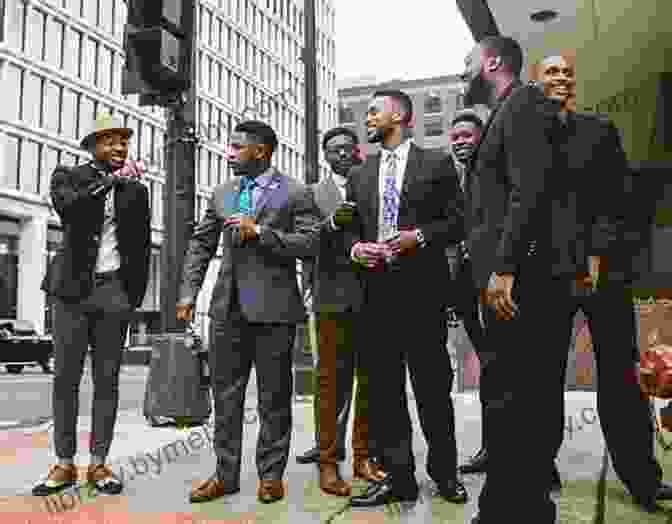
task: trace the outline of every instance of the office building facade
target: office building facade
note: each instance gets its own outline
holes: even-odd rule
[[[0,94],[5,102],[0,109],[0,316],[30,320],[42,331],[49,329],[48,305],[39,287],[49,259],[54,255],[60,240],[60,223],[48,200],[50,175],[57,164],[74,165],[88,160],[87,154],[78,147],[79,141],[89,130],[97,114],[106,111],[118,115],[134,132],[131,157],[144,160],[149,167],[145,180],[150,193],[152,212],[152,257],[149,287],[139,317],[156,326],[160,302],[160,254],[163,214],[164,155],[166,115],[162,107],[139,107],[137,95],[121,95],[122,72],[124,60],[123,36],[127,10],[124,0],[1,0],[0,5]],[[231,129],[242,119],[256,118],[269,122],[278,133],[280,144],[274,160],[278,168],[290,176],[304,179],[304,152],[303,70],[300,58],[303,39],[303,3],[286,0],[198,0],[197,5],[197,126],[199,133],[196,173],[196,216],[201,217],[213,187],[231,177],[223,153]],[[337,99],[335,83],[334,9],[331,1],[320,0],[317,7],[319,120],[320,130],[333,126],[337,119]],[[216,269],[212,267],[197,308],[203,313]]]

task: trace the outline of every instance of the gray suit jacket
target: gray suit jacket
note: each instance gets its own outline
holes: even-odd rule
[[[221,235],[223,243],[222,262],[211,299],[209,315],[214,318],[223,318],[228,314],[232,287],[235,278],[239,292],[241,310],[250,322],[265,323],[297,323],[305,320],[306,312],[297,284],[296,259],[315,256],[318,238],[318,213],[309,188],[290,178],[275,171],[271,181],[257,203],[255,217],[262,230],[259,238],[241,245],[234,243],[231,229],[223,229],[223,221],[236,212],[240,183],[238,178],[216,187],[202,221],[194,229],[186,257],[180,296],[180,303],[194,303],[203,282],[209,263],[216,253]]]
[[[362,285],[359,274],[354,270],[348,252],[343,232],[331,230],[330,217],[343,201],[339,190],[332,177],[327,177],[318,184],[312,186],[315,202],[321,214],[319,251],[313,267],[311,282],[313,293],[313,310],[318,313],[341,312],[349,310],[358,311],[362,303]]]

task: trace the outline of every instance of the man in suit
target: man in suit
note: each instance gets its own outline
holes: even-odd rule
[[[357,389],[352,441],[354,477],[372,481],[381,478],[377,466],[369,461],[368,434],[368,381],[359,362],[358,349],[364,339],[356,336],[357,319],[362,303],[362,287],[360,275],[353,270],[352,263],[344,245],[343,228],[351,224],[354,212],[352,206],[344,205],[346,186],[351,168],[360,162],[357,135],[350,129],[339,127],[329,130],[323,137],[322,146],[325,157],[333,172],[313,188],[315,201],[321,213],[319,252],[312,271],[313,307],[317,315],[318,348],[317,385],[314,404],[321,490],[339,496],[350,496],[350,486],[340,477],[337,462],[345,457],[345,440],[353,390],[353,378],[357,374]],[[299,458],[299,462],[312,462],[315,451],[311,450]]]
[[[583,293],[578,294],[570,312],[572,316],[580,307],[587,316],[597,365],[597,406],[604,435],[615,470],[637,502],[647,509],[656,509],[655,501],[672,498],[672,489],[661,482],[662,472],[653,452],[653,429],[648,402],[642,395],[635,376],[639,352],[637,347],[636,322],[630,285],[636,277],[632,269],[632,255],[636,245],[629,246],[625,238],[632,229],[634,217],[628,217],[630,193],[629,182],[631,175],[618,131],[612,122],[597,115],[580,114],[571,110],[570,103],[575,93],[575,74],[573,66],[563,56],[549,56],[540,63],[538,74],[546,95],[560,104],[560,116],[564,124],[563,144],[568,164],[565,176],[574,182],[579,215],[577,242],[587,247],[590,256],[590,272]]]
[[[381,152],[368,158],[362,166],[352,173],[347,185],[348,200],[356,204],[357,216],[348,241],[352,258],[358,263],[364,282],[363,324],[366,328],[368,344],[361,352],[369,379],[369,446],[379,458],[386,475],[384,481],[371,483],[365,494],[351,498],[352,507],[372,507],[395,501],[415,501],[418,496],[412,441],[412,426],[408,410],[405,378],[408,365],[423,432],[428,443],[427,470],[445,499],[455,502],[466,502],[468,493],[457,477],[457,449],[454,430],[454,414],[451,393],[453,373],[447,347],[446,311],[449,277],[445,254],[446,247],[463,239],[462,198],[456,173],[450,157],[418,148],[410,139],[409,126],[413,116],[412,102],[407,94],[393,89],[374,93],[367,112],[368,141],[381,143]]]
[[[42,287],[53,299],[54,323],[53,327],[55,364],[52,400],[54,420],[54,445],[59,464],[52,466],[47,477],[33,488],[33,495],[46,496],[60,491],[78,481],[74,462],[77,439],[78,391],[87,349],[91,346],[94,391],[92,431],[90,441],[91,462],[86,475],[88,481],[103,493],[116,494],[122,491],[122,483],[105,463],[112,442],[118,405],[118,390],[123,348],[131,312],[142,304],[148,280],[150,253],[150,213],[147,188],[135,177],[122,176],[123,168],[127,166],[128,144],[132,132],[110,115],[99,115],[92,132],[81,141],[82,148],[91,152],[94,161],[72,168],[60,166],[53,172],[50,188],[52,201],[63,226],[63,241],[47,272]]]
[[[562,440],[565,370],[572,325],[569,311],[573,281],[582,281],[587,272],[587,258],[578,256],[575,248],[576,208],[569,195],[569,183],[563,175],[563,159],[557,143],[559,123],[557,104],[545,97],[537,86],[522,86],[519,79],[523,58],[520,46],[512,38],[498,36],[482,39],[467,58],[464,79],[469,83],[464,104],[486,102],[493,110],[475,156],[475,166],[467,175],[466,190],[469,207],[469,232],[467,246],[472,262],[474,281],[482,296],[488,345],[492,350],[481,392],[487,397],[487,422],[488,464],[486,481],[479,499],[480,514],[472,521],[482,524],[521,519],[542,523],[555,523],[556,509],[551,499],[553,461]],[[545,334],[542,355],[539,347],[525,342],[532,332]],[[521,496],[525,497],[524,513],[510,502]],[[512,476],[523,481],[513,483]]]
[[[270,503],[284,498],[283,477],[290,449],[292,413],[292,351],[297,323],[305,320],[305,310],[297,284],[296,259],[313,256],[317,238],[317,214],[309,188],[278,172],[270,163],[278,143],[275,131],[264,122],[246,121],[237,125],[231,135],[227,158],[236,178],[215,188],[203,218],[194,231],[187,253],[177,312],[178,319],[191,320],[195,302],[210,262],[215,255],[221,236],[223,243],[221,267],[212,295],[209,314],[212,319],[210,362],[215,408],[214,448],[217,458],[216,474],[191,491],[191,502],[209,501],[239,491],[245,392],[253,364],[256,369],[260,426],[256,460],[259,478],[258,497],[262,503]]]
[[[486,347],[487,341],[481,319],[479,300],[480,292],[474,284],[471,260],[466,247],[466,242],[461,242],[460,247],[459,273],[456,277],[456,287],[459,291],[458,310],[462,315],[465,328],[471,340],[479,359],[481,375],[480,380],[481,394],[480,394],[482,421],[482,446],[468,462],[460,467],[459,471],[464,474],[486,472],[487,464],[487,402],[487,385],[483,386],[484,378],[487,383],[487,366],[492,354]],[[473,156],[482,136],[483,122],[476,112],[468,108],[458,113],[453,119],[449,133],[452,153],[456,159],[456,166],[461,174],[460,178],[463,189],[468,170],[472,167]],[[552,487],[557,490],[561,488],[561,481],[557,468],[552,469]]]

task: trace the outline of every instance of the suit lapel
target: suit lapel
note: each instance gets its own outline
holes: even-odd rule
[[[268,183],[263,188],[259,187],[262,191],[258,201],[255,207],[255,222],[259,223],[259,219],[265,209],[281,184],[281,178],[277,170],[274,170],[273,174]],[[288,198],[288,195],[284,196]]]
[[[364,194],[368,194],[370,199],[369,204],[373,214],[373,221],[375,225],[376,239],[378,235],[378,223],[380,200],[379,188],[380,186],[380,166],[382,154],[379,151],[375,156],[369,157],[371,160],[367,169],[367,174],[364,181],[367,185],[367,190]]]
[[[407,159],[400,196],[399,209],[407,202],[409,187],[413,180],[421,171],[421,155],[419,150],[415,144],[411,143]]]

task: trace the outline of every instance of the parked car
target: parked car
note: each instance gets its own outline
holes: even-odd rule
[[[51,361],[53,357],[53,341],[51,335],[39,335],[33,324],[29,321],[10,319],[0,319],[0,364],[4,364],[8,373],[20,374],[25,366],[41,366],[44,372],[51,373]]]

